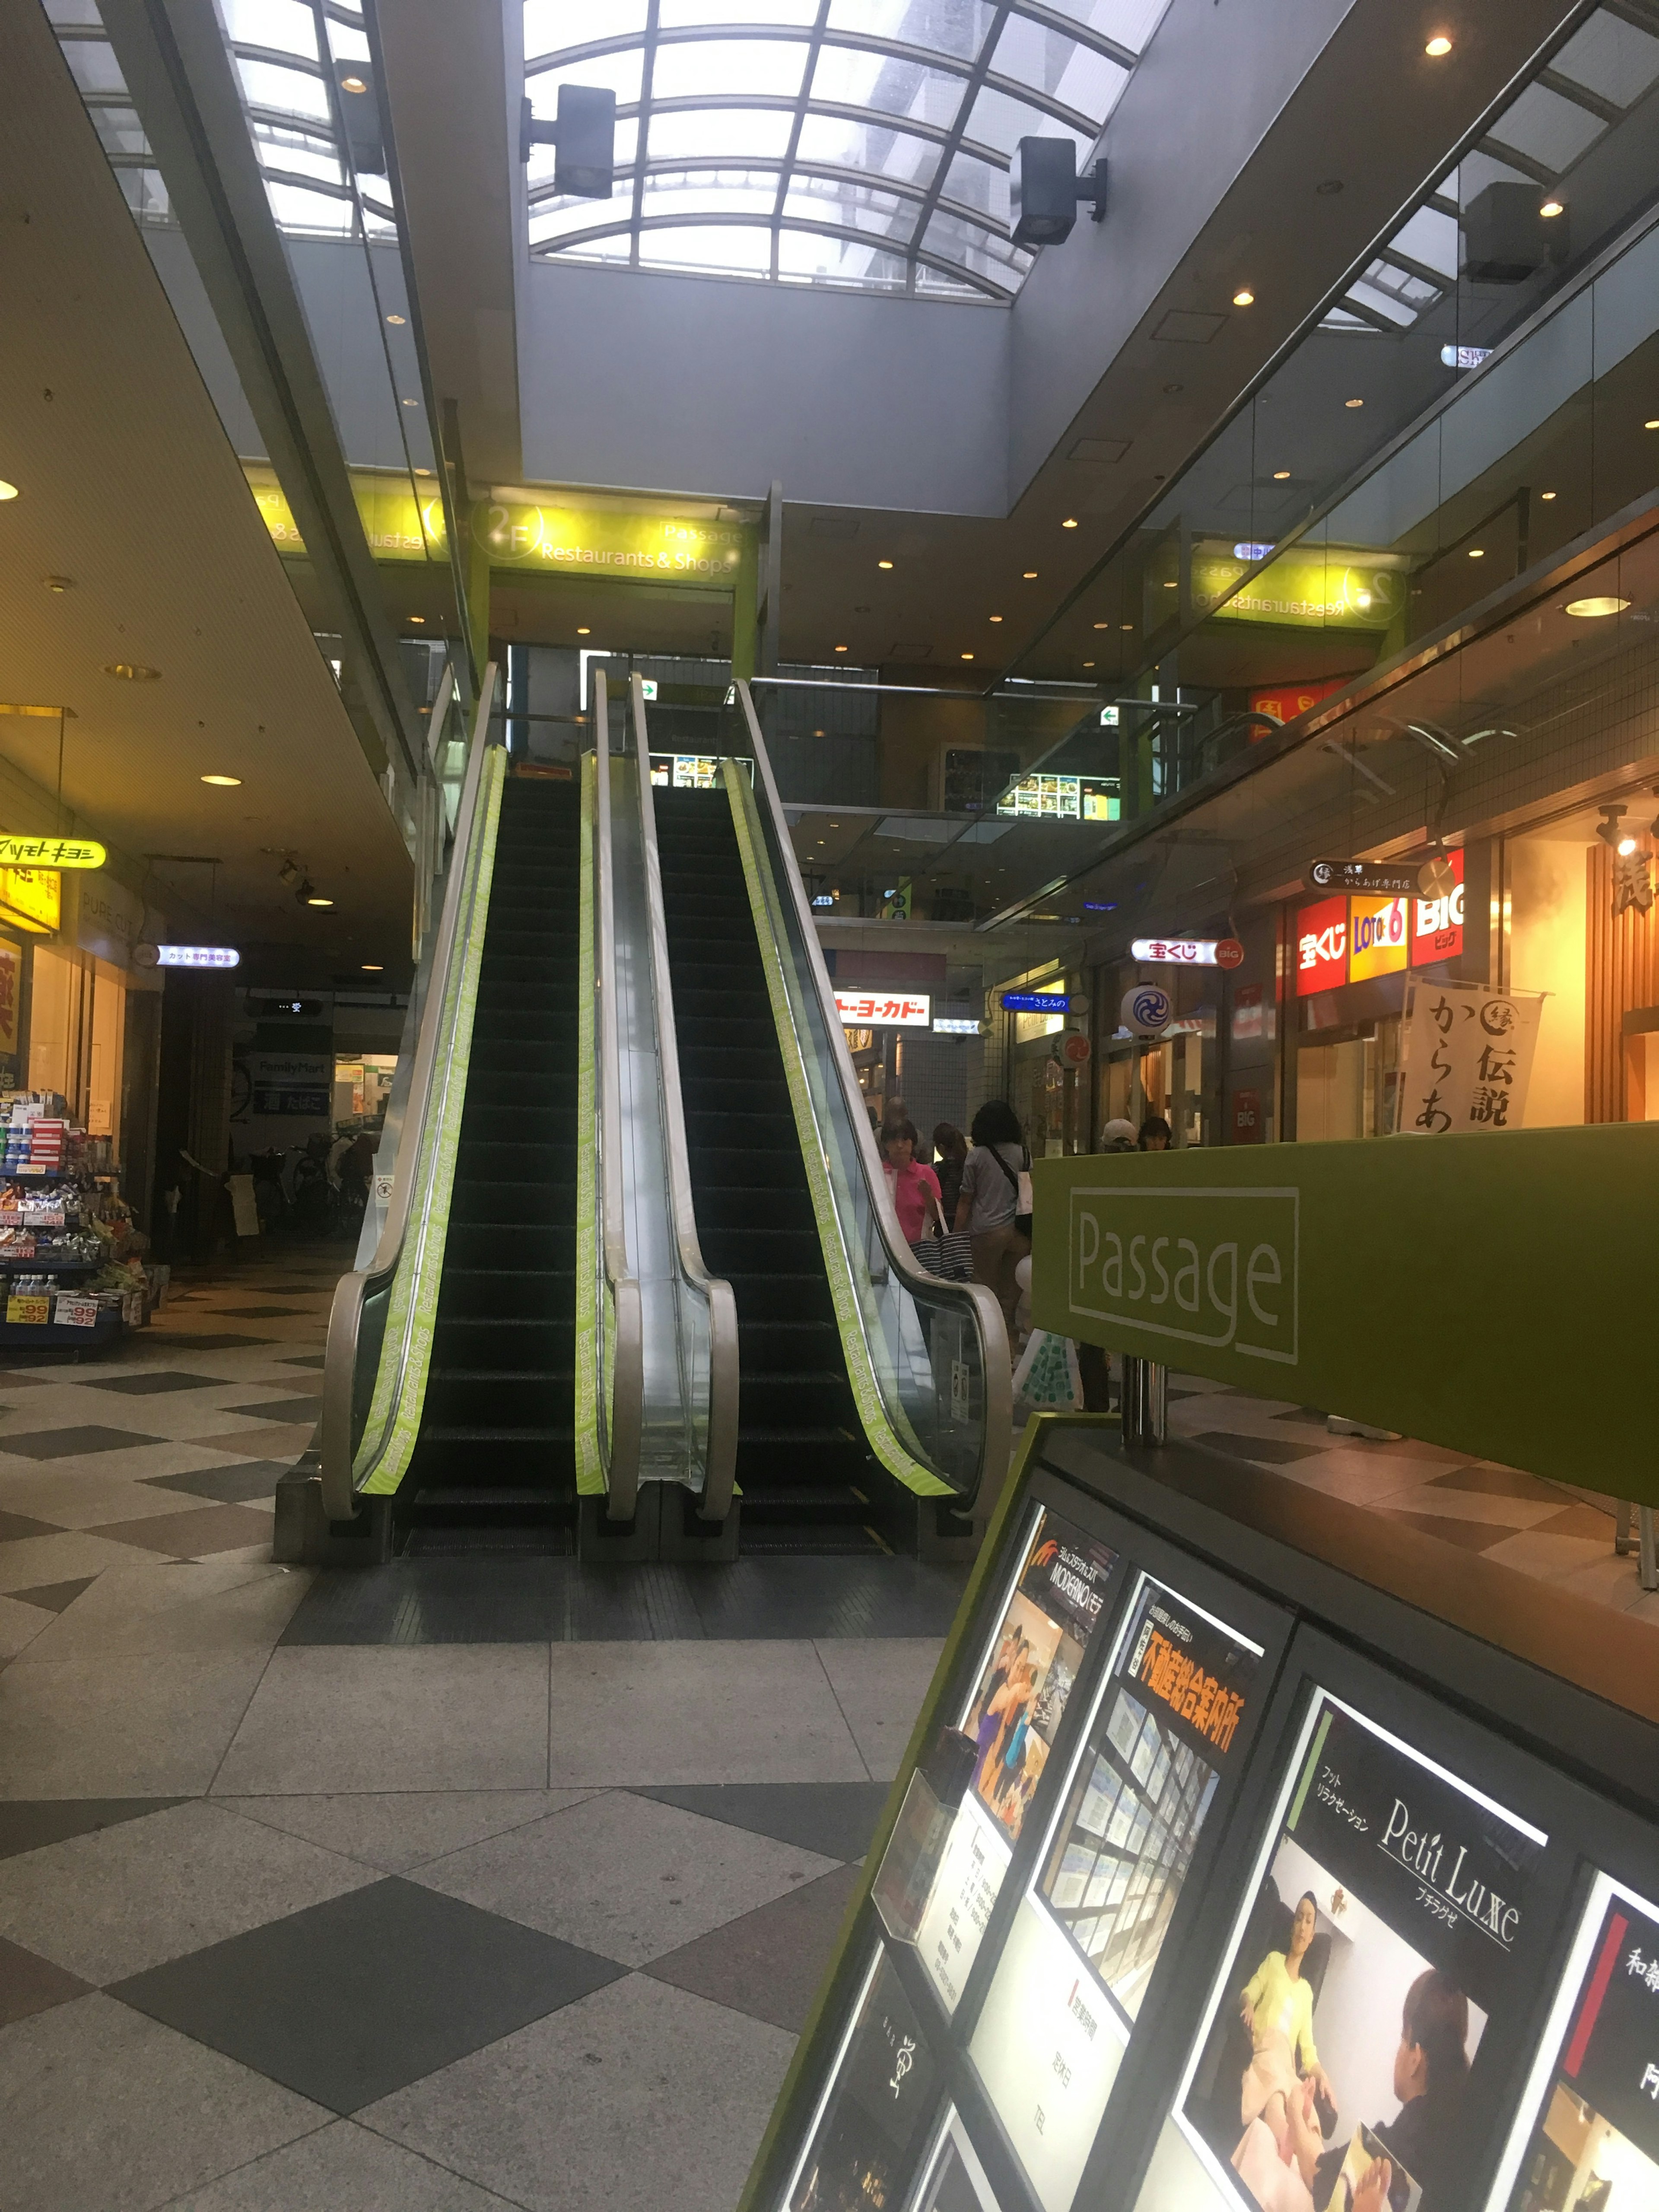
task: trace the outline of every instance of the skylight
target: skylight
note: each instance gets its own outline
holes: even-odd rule
[[[1085,163],[1168,0],[1017,0],[1011,6],[988,0],[525,0],[525,87],[538,118],[553,118],[561,83],[611,87],[617,96],[617,181],[609,203],[555,194],[552,147],[536,145],[529,167],[529,239],[535,257],[1005,304],[1014,298],[1035,258],[1010,237],[1008,172],[1022,136],[1069,137]]]

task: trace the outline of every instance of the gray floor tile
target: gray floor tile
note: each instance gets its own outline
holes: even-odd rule
[[[715,1642],[591,1644],[552,1646],[550,1784],[556,1786],[722,1781],[852,1781],[870,1778],[810,1643],[779,1641],[746,1643],[739,1654]],[[625,1735],[596,1724],[596,1716],[627,1714]]]
[[[267,1662],[266,1651],[157,1652],[141,1666],[112,1671],[107,1656],[47,1663],[32,1656],[33,1648],[0,1673],[0,1797],[20,1799],[198,1795],[208,1790]]]
[[[143,1446],[79,1466],[61,1462],[52,1467],[0,1472],[0,1508],[21,1510],[58,1528],[87,1531],[132,1520],[211,1507],[190,1508],[179,1495],[150,1488],[145,1479],[201,1464],[212,1464],[222,1453],[168,1439],[148,1439]]]
[[[313,1396],[291,1396],[255,1403],[226,1406],[223,1410],[246,1418],[284,1422],[316,1419],[320,1416],[322,1401],[320,1395]]]
[[[272,1566],[268,1559],[252,1566],[218,1557],[199,1561],[161,1559],[148,1551],[128,1553],[131,1564],[113,1567],[94,1579],[77,1601],[52,1622],[30,1656],[38,1662],[131,1657],[154,1652],[267,1651],[275,1644],[306,1587],[307,1571]]]
[[[366,2124],[536,2212],[601,2207],[610,2212],[732,2212],[781,2081],[793,2039],[781,2031],[641,1975],[633,1975],[393,2096],[363,2115]]]
[[[547,1651],[545,1646],[441,1646],[376,1650],[285,1647],[276,1651],[215,1787],[228,1795],[337,1793],[346,1790],[537,1789],[547,1786]],[[589,1732],[599,1734],[590,1709],[581,1716]]]
[[[5,2212],[143,2212],[320,2125],[329,2115],[296,2095],[102,1995],[94,1994],[0,2030],[0,2130],[5,2140]]]
[[[103,1534],[109,1540],[126,1542],[179,1559],[207,1558],[216,1553],[242,1548],[270,1535],[270,1522],[256,1516],[244,1506],[233,1504],[204,1504],[168,1515],[148,1515],[130,1521],[95,1525],[89,1533]]]
[[[224,1319],[246,1320],[296,1316],[304,1310],[290,1304],[247,1306],[221,1306],[218,1310]]]
[[[640,1966],[831,1869],[832,1860],[623,1791],[611,1791],[432,1863],[414,1877],[429,1887],[630,1966]]]
[[[853,1783],[729,1784],[636,1786],[635,1793],[842,1861],[863,1859],[890,1790],[888,1781]]]
[[[843,1920],[862,1877],[860,1868],[846,1865],[655,1960],[644,1970],[653,1977],[793,2033],[800,2033],[828,1968]]]
[[[52,1800],[0,1802],[0,1862],[20,1852],[31,1852],[66,1839],[165,1811],[179,1799],[147,1796],[104,1799],[88,1797]]]
[[[170,2203],[162,2212],[514,2212],[507,2202],[347,2119],[339,2120]]]
[[[12,1512],[0,1512],[0,1545],[53,1532],[54,1524]]]
[[[306,1449],[314,1435],[316,1423],[313,1419],[283,1425],[250,1422],[241,1428],[191,1438],[192,1443],[217,1455],[241,1452],[261,1458],[280,1458],[289,1466]],[[221,1413],[228,1416],[238,1409],[221,1408]],[[165,1471],[158,1468],[146,1473]]]
[[[252,1460],[217,1467],[146,1478],[147,1485],[230,1504],[273,1497],[280,1477],[288,1470],[288,1463],[280,1461]]]
[[[227,1333],[177,1328],[166,1331],[171,1340],[162,1349],[178,1354],[253,1348],[268,1345],[274,1340],[247,1334]]]
[[[1324,1449],[1324,1443],[1317,1442],[1297,1443],[1282,1437],[1254,1435],[1233,1431],[1209,1430],[1193,1434],[1188,1441],[1228,1455],[1271,1464],[1285,1464]]]
[[[219,1378],[164,1369],[147,1369],[136,1373],[111,1376],[86,1378],[82,1387],[135,1396],[169,1394],[216,1387]]]
[[[284,1366],[323,1369],[326,1364],[326,1354],[323,1352],[310,1353],[298,1353],[283,1356],[282,1363]]]
[[[872,1779],[890,1780],[896,1771],[940,1654],[940,1638],[871,1638],[823,1640],[816,1650]]]
[[[94,1577],[85,1577],[15,1591],[9,1594],[17,1601],[55,1613],[62,1612],[90,1585]]]
[[[27,1433],[0,1435],[0,1454],[44,1462],[142,1445],[153,1442],[154,1438],[142,1432],[92,1425],[77,1425]]]
[[[582,1791],[401,1791],[377,1794],[229,1798],[223,1800],[249,1815],[385,1872],[404,1872],[583,1801]]]
[[[1458,1519],[1443,1513],[1426,1514],[1397,1510],[1387,1506],[1378,1508],[1379,1516],[1386,1522],[1400,1523],[1468,1551],[1485,1552],[1520,1531],[1516,1528],[1482,1521]]]
[[[106,1984],[367,1885],[374,1876],[361,1864],[206,1801],[193,1801],[146,1818],[112,1826],[0,1862],[0,1933],[95,1984]]]
[[[349,2113],[600,1987],[621,1971],[611,1962],[397,1877],[391,1877],[114,1985],[121,2000],[339,2112]]]
[[[89,1984],[50,1960],[0,1936],[0,2027],[88,1994]]]
[[[1433,1488],[1560,1504],[1565,1501],[1565,1494],[1559,1487],[1524,1472],[1488,1463],[1475,1463],[1455,1467],[1433,1474],[1429,1480]]]
[[[0,1662],[9,1660],[25,1650],[41,1634],[52,1618],[50,1609],[33,1606],[15,1595],[0,1595]]]

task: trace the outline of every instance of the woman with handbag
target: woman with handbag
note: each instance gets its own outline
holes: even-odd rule
[[[915,1158],[919,1144],[918,1132],[908,1120],[884,1121],[879,1138],[887,1182],[902,1232],[907,1243],[914,1248],[934,1226],[939,1216],[939,1184],[933,1170]]]
[[[995,1099],[981,1106],[969,1129],[973,1146],[963,1170],[955,1225],[972,1237],[973,1279],[992,1290],[1002,1308],[1012,1347],[1019,1291],[1014,1272],[1018,1261],[1030,1252],[1030,1161],[1018,1119],[1007,1102]]]

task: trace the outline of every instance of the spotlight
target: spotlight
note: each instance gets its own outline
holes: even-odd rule
[[[1619,823],[1627,810],[1623,804],[1604,803],[1599,807],[1602,817],[1595,834],[1611,848],[1619,849],[1622,842]]]
[[[1442,58],[1452,51],[1452,40],[1443,34],[1436,34],[1425,43],[1425,52],[1429,58]]]

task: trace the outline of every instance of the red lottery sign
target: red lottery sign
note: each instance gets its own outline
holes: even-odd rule
[[[1296,930],[1296,970],[1297,995],[1304,996],[1340,987],[1347,981],[1347,899],[1340,896],[1309,904],[1298,909]]]

